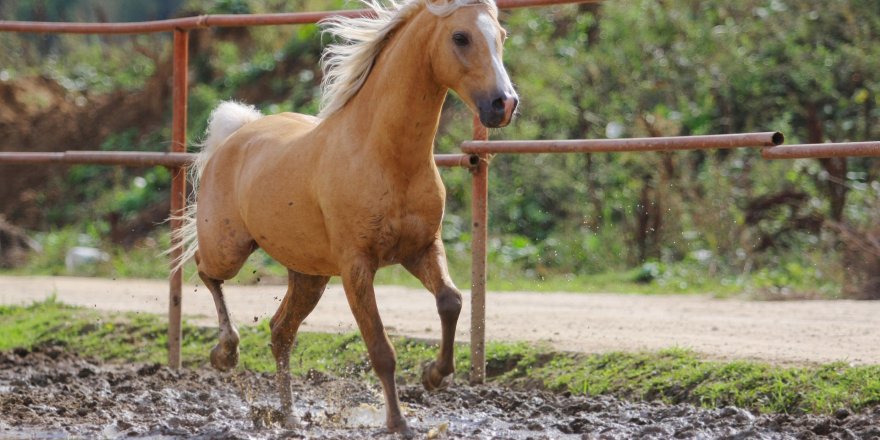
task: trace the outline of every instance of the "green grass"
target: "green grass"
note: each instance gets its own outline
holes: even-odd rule
[[[659,400],[670,403],[685,402],[707,407],[733,405],[763,412],[786,413],[830,413],[841,408],[856,410],[880,403],[880,366],[851,367],[842,362],[810,367],[784,368],[746,361],[722,362],[709,362],[698,359],[692,352],[680,349],[669,349],[655,353],[613,353],[591,356],[555,359],[535,372],[552,389],[592,395],[609,394],[637,400]]]
[[[547,348],[520,343],[493,343],[487,344],[487,371],[492,381],[516,387],[540,387],[573,394],[608,395],[634,400],[686,403],[707,407],[734,405],[760,412],[793,413],[832,413],[841,408],[857,411],[880,403],[880,366],[849,366],[843,363],[796,368],[786,368],[745,361],[713,362],[702,360],[688,350],[672,349],[649,353],[610,353],[587,355],[553,352]],[[51,299],[28,306],[0,306],[0,351],[44,345],[57,345],[80,354],[109,361],[161,363],[166,359],[166,326],[163,318],[156,315],[128,313],[103,313],[62,304]],[[374,381],[365,348],[358,334],[326,334],[302,332],[291,360],[291,371],[301,376],[313,369],[332,374]],[[241,326],[241,357],[239,368],[270,372],[275,368],[268,344],[270,339],[267,320],[256,326]],[[423,363],[436,357],[436,344],[405,338],[393,338],[398,357],[398,375],[408,383],[417,383]],[[207,355],[217,336],[217,329],[197,327],[184,323],[183,365],[188,368],[208,368]],[[464,382],[470,365],[467,346],[459,346],[456,352],[457,380]]]

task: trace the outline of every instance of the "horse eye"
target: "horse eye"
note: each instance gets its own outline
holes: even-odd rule
[[[452,38],[455,45],[461,47],[467,46],[469,43],[469,39],[468,35],[462,32],[457,32],[453,34]]]

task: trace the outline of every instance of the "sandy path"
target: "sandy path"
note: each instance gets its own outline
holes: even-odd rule
[[[489,292],[487,309],[487,338],[491,340],[515,340],[549,343],[557,349],[584,352],[655,350],[674,346],[690,348],[714,359],[754,359],[786,364],[801,364],[842,360],[854,364],[880,364],[880,301],[807,301],[761,302],[730,299],[722,300],[696,296],[656,296],[601,294],[494,293]],[[158,281],[55,277],[0,277],[0,304],[24,304],[43,299],[54,293],[63,303],[113,310],[167,313],[167,282]],[[423,290],[391,286],[377,287],[377,298],[382,316],[389,333],[425,338],[438,338],[440,327],[432,296]],[[236,322],[245,323],[271,316],[285,291],[285,286],[231,286],[227,286],[227,299]],[[304,324],[303,331],[348,331],[356,329],[340,285],[331,285],[316,309]],[[214,309],[210,294],[205,287],[187,284],[184,289],[184,315],[201,323],[214,325]],[[458,340],[468,341],[470,327],[469,296],[465,292],[465,304],[458,330]]]

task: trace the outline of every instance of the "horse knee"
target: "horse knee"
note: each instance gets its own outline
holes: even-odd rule
[[[436,300],[438,312],[442,318],[446,319],[451,318],[456,318],[459,316],[462,306],[462,294],[457,290],[450,287],[444,287],[439,293]]]

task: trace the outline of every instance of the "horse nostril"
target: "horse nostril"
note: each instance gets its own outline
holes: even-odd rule
[[[505,110],[505,103],[503,98],[498,98],[493,101],[492,102],[492,108],[496,111],[501,111]]]

